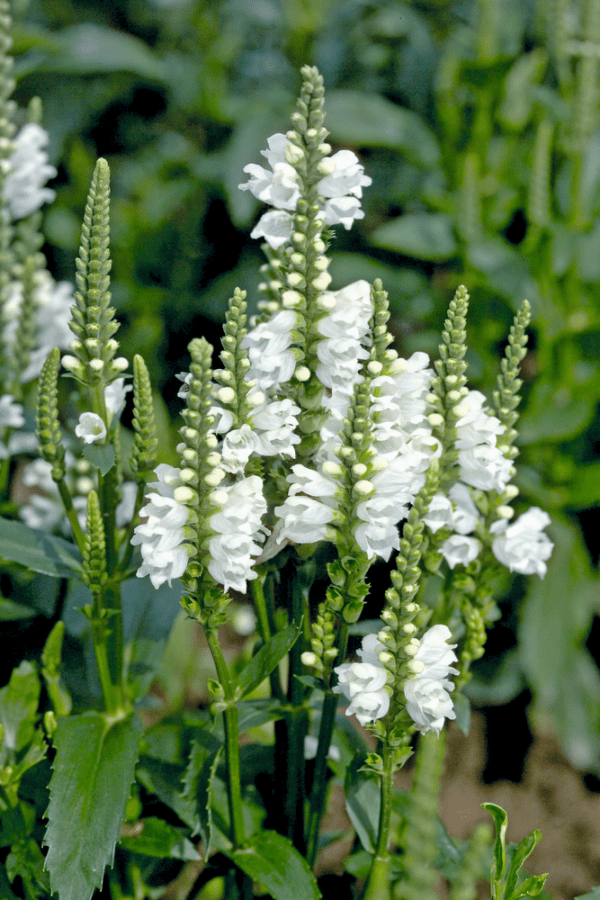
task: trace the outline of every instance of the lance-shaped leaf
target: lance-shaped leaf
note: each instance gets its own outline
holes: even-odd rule
[[[224,852],[227,856],[253,880],[259,882],[274,900],[320,900],[321,896],[317,883],[306,861],[295,848],[289,839],[273,831],[267,830],[258,832],[252,836],[243,848]]]
[[[81,715],[59,720],[54,742],[57,750],[50,787],[50,801],[47,815],[49,822],[44,841],[49,849],[46,861],[52,888],[62,900],[90,900],[95,889],[101,886],[105,867],[112,862],[133,778],[141,728],[136,718],[109,723],[101,713],[88,712]]]
[[[130,827],[128,833],[122,836],[119,842],[120,846],[127,850],[139,854],[159,858],[169,858],[185,860],[199,860],[199,855],[192,842],[185,835],[183,830],[167,823],[161,819],[153,817],[148,817],[140,820]]]
[[[0,518],[0,559],[13,561],[25,566],[36,572],[61,578],[81,574],[81,557],[76,547],[66,541],[40,530],[32,529],[19,522]]]
[[[195,811],[195,818],[192,836],[201,835],[204,847],[204,860],[208,859],[211,845],[212,829],[211,803],[212,799],[212,783],[223,745],[210,734],[203,732],[200,739],[193,742],[185,775],[182,799],[190,804]]]
[[[238,687],[237,696],[239,700],[250,693],[267,678],[294,644],[300,633],[300,628],[294,624],[290,624],[284,629],[269,640],[250,661],[241,673],[238,679]]]

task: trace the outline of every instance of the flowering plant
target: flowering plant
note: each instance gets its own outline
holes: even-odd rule
[[[466,289],[460,286],[449,309],[434,367],[424,352],[403,360],[390,346],[388,298],[381,282],[359,281],[332,292],[327,251],[335,226],[351,227],[363,214],[359,200],[371,181],[351,150],[332,151],[324,124],[323,81],[315,68],[306,67],[291,130],[271,137],[264,155],[270,168],[249,164],[242,188],[273,208],[262,215],[251,236],[265,239],[264,299],[249,322],[245,292],[236,288],[228,308],[218,369],[213,367],[211,346],[201,336],[189,342],[190,370],[180,375],[183,406],[178,467],[159,461],[151,385],[144,359],[120,357],[109,290],[109,170],[103,158],[96,164],[85,212],[67,344],[53,331],[51,349],[39,324],[50,302],[63,309],[67,288],[51,284],[38,250],[39,206],[50,199],[44,134],[37,122],[26,124],[13,143],[12,106],[1,107],[0,183],[6,213],[0,219],[0,243],[9,262],[0,272],[5,320],[13,302],[17,326],[5,321],[2,409],[3,487],[7,488],[10,457],[32,448],[23,415],[24,385],[37,376],[36,435],[40,458],[27,469],[23,481],[44,489],[14,516],[1,519],[2,558],[51,578],[72,580],[71,608],[87,620],[99,702],[87,709],[61,678],[62,619],[51,630],[39,668],[22,662],[0,697],[3,736],[0,777],[2,833],[14,847],[0,871],[6,897],[20,878],[25,896],[88,900],[100,888],[108,865],[107,889],[114,898],[162,897],[139,858],[205,861],[187,895],[191,900],[211,880],[224,877],[227,897],[317,898],[321,895],[314,873],[329,781],[343,781],[362,848],[348,862],[364,900],[432,894],[431,840],[418,831],[435,820],[435,809],[419,813],[421,800],[435,798],[448,718],[468,728],[468,702],[463,691],[495,613],[493,586],[498,566],[543,577],[552,548],[546,513],[533,507],[511,524],[520,361],[525,353],[529,306],[524,301],[514,321],[493,402],[466,386]],[[141,713],[160,652],[127,637],[127,625],[140,598],[152,605],[155,592],[161,604],[180,599],[188,616],[202,626],[215,665],[210,712],[143,733]],[[237,673],[227,661],[218,634],[228,619],[232,591],[251,594],[259,632],[257,651]],[[517,884],[519,869],[540,836],[529,837],[506,863],[503,810],[489,806],[498,831],[491,877],[494,896],[517,897],[541,892],[544,875]],[[411,757],[414,732],[420,732],[417,771],[404,832],[391,844],[396,793],[392,775]],[[360,621],[369,590],[368,571],[378,558],[392,562],[391,581],[377,620]],[[240,745],[240,733],[272,725],[273,743],[256,748],[260,777],[251,783],[252,758]],[[474,883],[479,873],[475,838],[452,877]],[[58,402],[61,364],[79,414],[60,418]],[[126,460],[120,417],[132,391],[133,434]],[[350,639],[363,633],[359,662],[348,661]],[[37,718],[42,675],[48,698],[42,724]],[[8,33],[7,4],[0,0],[4,35]],[[8,38],[4,39],[4,78],[8,85]],[[166,815],[142,815],[145,808],[161,805]],[[366,732],[343,727],[354,716]],[[255,694],[268,681],[268,697]]]

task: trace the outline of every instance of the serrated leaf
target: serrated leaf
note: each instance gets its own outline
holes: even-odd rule
[[[211,803],[212,799],[212,782],[221,753],[223,745],[211,735],[203,732],[200,740],[193,741],[184,780],[184,787],[181,795],[183,800],[195,810],[195,821],[191,836],[200,835],[204,846],[204,859],[207,860],[211,849],[212,825]]]
[[[491,878],[491,882],[498,881],[502,876],[504,871],[506,859],[505,846],[505,840],[507,825],[507,814],[501,807],[491,803],[484,803],[480,805],[489,812],[493,819],[496,831],[496,835],[494,849],[494,856],[492,865]]]
[[[242,698],[250,693],[267,678],[294,644],[300,633],[300,627],[291,624],[271,638],[250,661],[239,675],[237,697]]]
[[[101,445],[93,443],[84,445],[82,451],[84,456],[91,464],[97,468],[102,476],[106,475],[115,464],[115,450],[112,444]]]
[[[159,858],[168,858],[198,861],[200,857],[192,842],[187,838],[182,830],[158,818],[149,817],[140,820],[133,825],[134,832],[122,835],[119,843],[122,848],[138,854]]]
[[[195,828],[196,817],[193,805],[188,798],[184,799],[181,793],[185,767],[143,755],[137,770],[137,777],[142,785],[175,812],[178,817],[191,829]]]
[[[376,245],[418,259],[433,261],[441,261],[451,258],[457,250],[457,246],[453,231],[453,222],[451,217],[444,213],[415,212],[406,214],[390,221],[376,229],[370,236],[371,242]]]
[[[40,682],[36,671],[33,665],[27,661],[22,661],[18,667],[12,671],[8,685],[0,689],[0,721],[4,730],[4,746],[14,755],[29,745],[33,741],[40,694]]]
[[[141,727],[135,718],[109,723],[101,713],[87,712],[77,716],[60,719],[54,738],[56,753],[50,787],[50,801],[47,815],[48,826],[44,840],[49,849],[46,859],[52,890],[57,892],[61,900],[90,900],[95,888],[100,887],[106,866],[112,862],[133,778]]]
[[[11,520],[0,518],[0,559],[10,560],[25,566],[36,572],[60,578],[68,578],[81,574],[81,557],[77,548],[63,539],[50,535],[44,531],[32,529],[21,523]]]
[[[519,873],[525,861],[530,855],[542,837],[540,830],[535,830],[519,842],[519,843],[512,857],[506,878],[505,891],[505,899],[514,898],[524,895],[514,891],[517,887]]]
[[[320,900],[321,896],[317,883],[306,861],[295,848],[289,839],[273,831],[267,830],[254,834],[242,849],[226,851],[226,855],[241,869],[254,880],[260,883],[274,900]]]

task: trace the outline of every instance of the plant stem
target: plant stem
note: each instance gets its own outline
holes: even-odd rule
[[[314,865],[317,851],[319,825],[323,814],[326,792],[327,760],[332,738],[339,696],[328,689],[325,694],[322,713],[312,786],[310,795],[307,834],[307,859],[310,866]],[[338,636],[338,654],[336,665],[342,664],[346,654],[348,635],[348,624],[342,619]]]
[[[391,817],[393,790],[393,776],[394,754],[393,749],[386,745],[383,754],[383,772],[381,776],[381,800],[377,841],[374,855],[363,896],[363,900],[390,900],[390,869],[389,836]]]
[[[62,500],[64,509],[72,529],[73,536],[77,545],[81,552],[83,552],[85,541],[84,535],[78,520],[77,514],[73,506],[71,495],[64,479],[55,482]]]
[[[241,847],[245,839],[242,806],[238,725],[238,713],[234,698],[234,692],[228,668],[222,653],[217,634],[215,630],[207,628],[205,633],[214,662],[218,677],[223,688],[228,707],[223,711],[224,723],[226,764],[228,785],[228,795],[231,829],[230,838],[235,848]]]
[[[259,633],[264,644],[268,642],[272,635],[271,625],[267,607],[264,588],[266,580],[271,578],[268,573],[266,575],[260,576],[251,582],[251,587],[254,604],[257,616]],[[283,704],[287,701],[281,683],[278,665],[270,674],[269,678],[271,687],[271,695],[277,697]]]

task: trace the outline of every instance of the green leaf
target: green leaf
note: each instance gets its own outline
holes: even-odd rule
[[[535,830],[520,841],[512,857],[506,878],[505,893],[505,898],[516,898],[524,895],[522,894],[515,891],[518,881],[519,873],[525,861],[530,855],[542,837],[540,830]],[[541,887],[543,887],[543,881]]]
[[[119,843],[122,848],[138,854],[159,858],[168,858],[199,861],[199,854],[191,841],[185,837],[183,830],[175,827],[158,818],[149,817],[141,819],[133,825],[134,832],[121,837]]]
[[[489,812],[493,819],[496,831],[496,836],[494,848],[494,856],[492,864],[491,877],[492,882],[498,881],[503,875],[506,861],[505,840],[507,825],[507,814],[501,807],[491,803],[484,803],[480,805]]]
[[[80,24],[67,28],[53,36],[53,45],[54,55],[46,58],[40,67],[47,72],[64,72],[70,75],[120,71],[132,72],[142,77],[152,80],[164,80],[165,76],[164,64],[143,41],[121,30],[112,29],[92,24]]]
[[[289,839],[273,831],[267,830],[254,834],[243,848],[226,852],[227,856],[241,869],[255,881],[259,882],[265,891],[275,900],[319,900],[321,896],[317,883],[306,861],[294,847]]]
[[[406,214],[379,227],[371,235],[371,242],[377,246],[398,252],[410,257],[424,260],[439,261],[451,258],[458,251],[453,232],[453,219],[445,213],[414,212]]]
[[[379,821],[380,799],[380,792],[377,782],[372,778],[367,778],[360,770],[364,762],[365,756],[363,752],[358,752],[347,769],[344,788],[346,811],[356,831],[363,848],[373,855],[375,851]]]
[[[137,777],[142,785],[175,812],[178,817],[191,829],[195,829],[197,820],[194,805],[189,798],[182,795],[182,782],[186,771],[183,766],[170,763],[148,756],[143,756],[137,769]]]
[[[0,864],[0,896],[5,900],[19,900],[11,890],[9,881],[6,873],[5,864]]]
[[[589,892],[584,895],[579,895],[573,899],[575,900],[600,900],[600,886],[596,886]]]
[[[485,275],[487,284],[490,288],[508,299],[516,310],[521,301],[526,298],[534,305],[538,294],[537,286],[531,275],[527,261],[523,254],[505,240],[499,237],[495,237],[488,240],[470,244],[467,248],[467,259],[470,264]]]
[[[456,716],[456,724],[464,735],[468,735],[470,729],[471,719],[471,706],[470,701],[467,696],[460,691],[453,696],[453,705]]]
[[[440,161],[440,151],[434,134],[417,114],[376,94],[350,90],[332,90],[327,93],[326,107],[327,113],[327,125],[335,142],[362,147],[382,147],[403,151],[409,158],[431,169]]]
[[[0,621],[13,621],[30,618],[38,614],[37,611],[26,606],[0,597]]]
[[[212,781],[219,761],[223,746],[221,742],[204,732],[201,739],[193,742],[185,775],[182,799],[195,809],[196,818],[191,836],[200,835],[204,846],[204,859],[207,860],[211,849],[212,825],[211,805],[212,793]]]
[[[106,475],[115,464],[115,450],[113,444],[107,444],[103,445],[94,443],[84,445],[82,451],[84,456],[91,464],[97,468],[102,476]]]
[[[284,717],[280,702],[270,698],[242,701],[238,703],[238,713],[239,717],[238,726],[238,730],[240,734],[253,728],[258,727],[268,722],[280,719]]]
[[[600,462],[593,462],[593,463],[578,466],[574,475],[574,480],[570,488],[568,506],[577,509],[586,509],[600,504]]]
[[[53,774],[50,784],[50,801],[47,815],[48,825],[44,842],[49,848],[46,860],[53,891],[57,891],[61,900],[90,900],[95,888],[100,887],[106,866],[112,862],[133,778],[141,727],[134,718],[110,723],[98,712],[88,712],[81,715],[60,719],[54,738],[56,749]]]
[[[541,80],[548,62],[546,54],[542,48],[537,48],[518,57],[506,77],[504,85],[504,97],[498,113],[499,120],[505,127],[519,131],[525,127],[531,115],[535,97],[533,86]]]
[[[40,530],[31,529],[22,523],[0,517],[0,559],[10,560],[25,566],[36,572],[62,578],[81,574],[81,557],[77,548],[66,541]]]
[[[250,661],[239,675],[236,694],[237,698],[242,698],[250,693],[265,680],[280,662],[296,641],[300,633],[300,628],[294,624],[290,624],[282,631],[273,636],[258,652]]]
[[[0,689],[0,722],[4,730],[4,745],[13,755],[27,747],[33,741],[40,694],[40,682],[34,666],[29,661],[22,661],[18,667],[12,671],[8,685]]]

